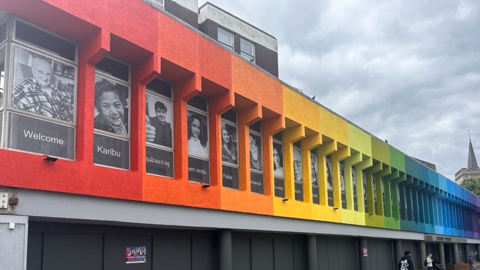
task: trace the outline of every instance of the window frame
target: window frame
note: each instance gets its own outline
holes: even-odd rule
[[[211,183],[211,173],[210,169],[211,163],[211,152],[210,141],[209,112],[210,110],[209,101],[207,97],[201,95],[197,95],[191,99],[198,97],[199,97],[206,100],[205,101],[207,106],[205,111],[188,104],[188,101],[187,104],[187,109],[186,107],[187,115],[187,119],[186,123],[187,127],[187,157],[189,157],[203,161],[204,161],[208,162],[208,166],[209,174],[208,183],[207,183],[191,180],[187,174],[188,181],[192,183],[196,183],[205,185],[209,186]],[[208,156],[207,158],[197,155],[191,154],[188,148],[188,112],[190,111],[196,113],[202,116],[205,116],[206,120],[207,145],[208,151]]]
[[[236,123],[235,123],[220,116],[221,120],[221,126],[225,125],[229,125],[235,128],[235,138],[237,139],[236,144],[237,142],[236,153],[236,158],[237,162],[236,164],[228,162],[229,161],[223,161],[223,154],[222,157],[222,187],[231,189],[235,190],[239,190],[240,187],[236,188],[223,185],[223,166],[231,167],[232,168],[237,169],[237,174],[238,182],[240,182],[239,175],[239,155],[238,150],[239,146],[238,137],[238,111],[234,109],[230,109],[236,112],[235,113]],[[223,131],[221,127],[220,129],[221,146],[222,152],[223,150]]]
[[[235,51],[235,35],[233,32],[226,29],[222,27],[218,26],[217,29],[217,41],[219,41],[219,42],[230,50],[233,51]],[[229,44],[220,39],[220,35],[219,35],[221,31],[223,31],[227,34],[231,35],[231,44]]]
[[[131,85],[131,65],[111,56],[108,55],[104,57],[124,65],[128,66],[128,77],[129,81],[126,81],[114,76],[106,71],[104,71],[95,67],[95,76],[93,88],[95,88],[96,79],[97,76],[108,80],[111,82],[122,85],[128,88],[128,98],[129,99],[128,106],[128,136],[117,135],[117,134],[99,129],[93,128],[93,135],[97,134],[106,137],[128,142],[129,149],[128,164],[128,169],[124,168],[111,166],[103,164],[95,163],[94,158],[92,162],[96,166],[106,167],[109,168],[126,171],[130,171],[131,169],[131,111],[132,111],[131,107],[132,103],[131,100],[132,96]],[[95,124],[95,114],[92,119],[93,126]],[[96,110],[95,105],[95,100],[93,100],[94,111]],[[93,148],[92,152],[95,157],[95,148]],[[95,94],[95,89],[93,90]],[[95,142],[93,146],[95,146]]]
[[[164,151],[171,152],[173,155],[172,165],[173,175],[169,176],[151,173],[147,171],[146,165],[147,165],[145,160],[145,172],[149,175],[162,177],[164,178],[175,179],[175,134],[174,126],[175,120],[174,107],[175,107],[173,91],[173,83],[159,77],[158,77],[153,80],[160,80],[170,84],[170,96],[172,97],[167,97],[152,90],[147,88],[147,84],[145,87],[145,100],[147,100],[148,95],[150,95],[161,100],[166,102],[171,103],[172,111],[172,119],[171,123],[172,133],[172,146],[170,147],[165,146],[151,142],[146,142],[145,148],[149,147],[162,150]]]
[[[73,130],[73,139],[69,147],[72,147],[72,158],[57,156],[52,154],[50,155],[60,159],[71,161],[75,161],[77,150],[76,146],[77,138],[78,98],[78,43],[51,31],[12,14],[8,13],[5,17],[0,20],[0,24],[6,24],[7,31],[5,40],[0,42],[0,49],[5,49],[5,70],[3,96],[3,107],[0,111],[2,113],[0,121],[2,121],[1,128],[0,148],[20,152],[36,155],[46,155],[39,152],[23,150],[11,147],[8,143],[10,138],[11,124],[10,115],[16,115],[26,117],[30,119],[37,120],[67,128]],[[74,68],[73,89],[72,97],[73,101],[73,114],[71,122],[42,115],[15,108],[12,108],[12,100],[15,65],[15,52],[16,48],[44,57],[53,62],[54,61],[60,64],[67,65]],[[75,51],[73,56],[74,60],[69,59],[56,52],[43,47],[35,43],[25,41],[16,37],[17,26],[17,22],[30,26],[40,33],[44,33],[63,40],[71,44]],[[58,74],[54,74],[58,80]]]
[[[253,62],[251,63],[256,63],[255,48],[255,43],[243,37],[240,37],[240,43],[239,47],[240,55],[248,61]],[[242,49],[242,41],[248,43],[250,43],[252,46],[252,53],[247,52],[243,50]]]

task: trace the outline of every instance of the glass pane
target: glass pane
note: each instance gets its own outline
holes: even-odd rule
[[[283,157],[283,148],[282,144],[276,143],[274,141],[273,146],[273,160],[274,174],[275,178],[284,178],[284,174]]]
[[[225,162],[233,164],[238,164],[237,152],[237,129],[235,126],[224,123],[222,123],[222,161]]]
[[[169,98],[172,98],[172,87],[171,83],[158,79],[155,79],[146,86],[147,90],[151,91]]]
[[[118,62],[112,59],[105,57],[96,65],[96,69],[98,69],[112,76],[127,82],[129,81],[129,66],[126,65]]]
[[[244,39],[240,39],[240,49],[241,51],[253,56],[254,54],[254,45],[253,43],[248,41]]]
[[[69,122],[73,122],[74,106],[74,94],[76,70],[74,66],[58,62],[50,58],[29,51],[20,47],[16,47],[14,57],[14,78],[11,104],[13,108],[55,119],[57,119]]]
[[[250,168],[254,170],[261,171],[263,170],[262,155],[262,144],[261,137],[257,135],[251,133],[249,134],[250,162]]]
[[[63,39],[49,33],[43,31],[37,28],[23,22],[17,21],[16,24],[16,32],[15,34],[16,38],[27,42],[28,43],[37,45],[47,50],[51,53],[55,54],[75,62],[76,50],[76,45]]]
[[[192,155],[207,159],[209,158],[208,128],[207,116],[189,110],[187,111],[188,115],[188,154]]]
[[[300,148],[294,147],[293,150],[293,154],[294,160],[293,158],[294,177],[294,181],[297,182],[302,182],[302,152]]]
[[[94,128],[122,136],[128,137],[129,109],[128,99],[129,97],[129,88],[126,86],[100,76],[96,74],[95,79],[95,89],[94,112]]]
[[[205,112],[208,112],[208,102],[206,98],[202,97],[197,95],[197,96],[194,97],[187,102],[188,106],[190,106],[196,108]]]
[[[222,28],[218,28],[218,40],[223,43],[233,48],[234,44],[234,38],[233,33],[230,32]]]
[[[166,100],[154,95],[147,94],[146,101],[146,142],[152,143],[170,148],[172,148],[173,144],[173,133],[172,129],[173,117],[173,102]]]

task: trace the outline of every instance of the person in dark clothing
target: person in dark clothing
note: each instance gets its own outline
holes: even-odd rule
[[[404,256],[403,256],[398,264],[398,270],[414,270],[414,266],[413,262],[411,258],[412,252],[407,250],[407,251],[404,252]]]
[[[433,269],[442,270],[443,270],[445,269],[440,266],[442,266],[441,263],[440,263],[438,258],[435,258],[433,262]]]

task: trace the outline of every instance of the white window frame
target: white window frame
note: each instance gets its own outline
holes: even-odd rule
[[[255,43],[242,37],[240,37],[240,55],[244,58],[253,63],[255,63],[256,59],[255,54]],[[243,50],[242,49],[242,42],[250,43],[252,46],[252,52],[247,52]]]
[[[235,41],[234,43],[235,38],[234,37],[234,33],[221,27],[218,27],[217,30],[217,40],[222,44],[226,46],[229,50],[234,51]],[[226,34],[230,35],[231,39],[231,44],[229,44],[224,41],[220,40],[219,35],[222,31]]]
[[[165,0],[149,0],[154,6],[164,9],[165,5]]]

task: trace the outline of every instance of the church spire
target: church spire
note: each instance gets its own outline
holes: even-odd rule
[[[475,155],[472,144],[470,136],[470,129],[469,131],[469,146],[468,157],[467,170],[478,169],[479,169]]]

